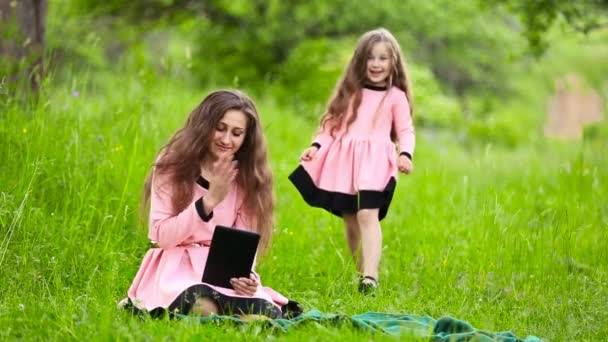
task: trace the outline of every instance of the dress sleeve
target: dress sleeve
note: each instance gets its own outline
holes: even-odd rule
[[[329,145],[334,138],[331,135],[327,130],[323,129],[320,130],[320,131],[315,137],[313,141],[312,145],[316,145],[319,149],[325,146]]]
[[[149,229],[148,237],[152,241],[156,242],[160,248],[168,248],[178,246],[188,239],[195,232],[200,229],[208,229],[212,235],[212,223],[210,222],[213,216],[213,212],[207,214],[204,211],[202,197],[194,200],[182,211],[175,215],[171,201],[172,195],[172,190],[167,184],[168,176],[164,175],[155,174],[152,181],[150,210]]]
[[[323,146],[326,146],[330,144],[335,138],[331,135],[332,123],[328,121],[325,125],[320,127],[319,130],[313,140],[312,146],[316,145],[320,150]]]
[[[409,103],[405,94],[403,91],[399,91],[395,97],[395,100],[392,106],[393,123],[399,143],[400,154],[404,154],[412,158],[415,147],[415,131],[411,114]]]

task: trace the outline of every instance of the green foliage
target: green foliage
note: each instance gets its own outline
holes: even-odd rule
[[[351,38],[341,41],[331,40],[324,38],[313,40],[306,40],[293,49],[288,59],[282,66],[281,72],[282,76],[280,81],[276,82],[272,90],[280,104],[293,106],[299,112],[313,121],[317,121],[325,109],[326,104],[343,72],[352,55],[351,47],[355,44]]]
[[[586,34],[594,30],[600,29],[607,24],[606,15],[608,12],[608,3],[604,0],[582,0],[577,1],[561,0],[538,0],[534,1],[520,0],[493,0],[488,3],[499,3],[503,4],[510,10],[518,15],[524,26],[524,34],[528,41],[534,53],[538,56],[545,52],[549,45],[545,37],[546,33],[551,30],[555,22],[563,22],[569,27],[579,32]]]
[[[413,64],[421,64],[430,68],[447,93],[461,97],[473,93],[485,96],[491,95],[500,96],[510,93],[512,89],[508,77],[510,71],[521,57],[523,53],[520,35],[513,26],[514,19],[499,9],[493,10],[481,11],[475,2],[465,1],[442,1],[412,2],[402,2],[393,15],[408,13],[407,26],[398,31],[398,36],[403,42],[405,54],[411,56]]]
[[[333,44],[337,45],[335,49],[354,49],[354,44],[348,47],[339,42],[355,37],[372,28],[383,26],[393,31],[402,43],[406,56],[413,58],[415,64],[421,64],[433,70],[435,76],[449,92],[462,96],[470,91],[503,93],[509,91],[509,84],[497,81],[508,71],[507,64],[521,53],[517,47],[520,34],[511,28],[507,14],[499,11],[481,12],[476,2],[457,2],[442,0],[427,2],[378,1],[368,0],[353,2],[343,0],[330,2],[314,1],[305,2],[269,1],[265,2],[237,1],[209,1],[205,2],[183,1],[153,2],[146,4],[146,10],[130,2],[123,3],[113,2],[100,6],[95,2],[81,0],[75,10],[100,18],[120,13],[147,23],[153,22],[147,13],[170,13],[155,19],[163,25],[173,26],[178,22],[196,19],[196,23],[188,33],[194,42],[195,67],[191,70],[202,80],[218,84],[237,84],[258,87],[261,83],[277,80],[281,82],[288,80],[293,87],[314,88],[317,84],[305,74],[298,75],[302,80],[294,83],[293,73],[288,72],[304,49],[310,49],[315,45],[321,54]],[[309,65],[314,68],[326,67],[327,59],[322,56],[318,61],[324,64]],[[334,58],[332,64],[342,62],[341,58]],[[344,53],[334,51],[334,55],[340,57]],[[189,9],[180,11],[180,6]],[[320,80],[322,90],[324,80]]]
[[[536,133],[520,129],[521,122],[517,116],[513,115],[497,115],[484,119],[475,119],[468,122],[467,127],[467,142],[494,145],[499,145],[502,147],[513,148],[524,142],[531,141],[527,134]]]
[[[432,72],[423,66],[411,65],[409,69],[414,96],[414,119],[416,126],[428,128],[438,128],[451,131],[452,130],[456,131],[460,127],[462,127],[464,119],[461,107],[457,100],[444,94],[441,89],[441,86],[433,76]]]
[[[370,28],[384,26],[391,30],[401,43],[413,82],[417,127],[448,131],[469,145],[492,143],[512,147],[536,142],[542,131],[546,98],[553,92],[555,79],[574,71],[600,88],[607,72],[605,34],[593,33],[584,40],[555,28],[545,34],[552,45],[539,60],[527,57],[525,43],[520,34],[521,23],[507,11],[512,8],[492,4],[480,6],[475,2],[458,2],[443,0],[423,2],[382,2],[364,1],[348,4],[349,11],[342,11],[343,2],[318,2],[296,3],[277,1],[258,3],[247,1],[211,1],[203,3],[185,1],[149,2],[146,14],[140,13],[140,4],[114,2],[99,6],[87,0],[59,2],[50,8],[48,31],[53,67],[59,69],[102,71],[120,62],[148,83],[158,76],[168,77],[190,86],[241,87],[258,96],[270,97],[278,105],[288,107],[315,126],[351,55],[358,36]],[[91,20],[97,26],[94,32],[81,24],[83,20]],[[63,77],[70,73],[60,72],[55,77]],[[167,14],[160,16],[148,15],[159,12]],[[184,6],[193,11],[183,11]]]
[[[600,144],[608,140],[608,121],[604,121],[600,123],[595,123],[584,127],[583,136],[583,141],[591,143],[596,143]]]
[[[580,34],[573,34],[567,35],[557,28],[547,33],[546,37],[551,44],[551,46],[539,60],[538,67],[539,77],[550,79],[554,75],[558,75],[562,77],[570,73],[576,73],[582,81],[584,86],[600,90],[605,87],[606,77],[608,74],[608,64],[599,62],[608,58],[608,31],[595,31],[584,36]],[[549,87],[554,88],[553,81]],[[608,98],[604,95],[604,99]]]

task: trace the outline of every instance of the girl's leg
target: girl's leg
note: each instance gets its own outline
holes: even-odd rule
[[[378,271],[382,247],[382,235],[381,228],[378,216],[379,212],[379,209],[362,209],[357,212],[356,218],[358,222],[361,234],[361,244],[362,266],[363,275],[372,277],[376,280],[378,277]]]
[[[212,299],[208,297],[199,297],[194,304],[190,312],[190,315],[195,315],[205,317],[209,316],[212,314],[219,314],[219,307],[217,303]]]
[[[345,232],[346,238],[351,255],[356,265],[357,270],[359,273],[363,272],[362,265],[362,261],[360,256],[361,238],[361,234],[359,226],[357,219],[357,215],[353,213],[348,214],[344,213],[343,218],[345,226]]]

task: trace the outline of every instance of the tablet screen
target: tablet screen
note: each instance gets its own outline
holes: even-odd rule
[[[214,231],[209,252],[202,279],[202,282],[226,288],[231,288],[230,279],[237,277],[249,277],[254,261],[260,237],[259,234],[249,231],[217,225]]]

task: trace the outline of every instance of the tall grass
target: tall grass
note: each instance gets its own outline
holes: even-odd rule
[[[469,321],[478,328],[494,331],[510,330],[522,337],[529,334],[550,340],[600,340],[608,338],[608,315],[605,303],[608,293],[608,181],[607,142],[600,140],[584,143],[547,143],[510,150],[486,147],[465,149],[454,144],[449,136],[443,138],[419,132],[414,174],[400,177],[392,208],[383,224],[384,244],[380,276],[381,288],[376,298],[361,297],[357,292],[353,266],[347,250],[341,221],[324,212],[307,207],[287,180],[303,147],[308,145],[314,126],[301,114],[279,107],[270,95],[257,99],[268,139],[274,173],[277,204],[274,244],[258,268],[264,282],[308,307],[347,315],[371,311],[439,316],[448,315]],[[283,335],[252,325],[222,327],[164,320],[140,320],[116,309],[116,302],[124,297],[147,248],[145,229],[138,220],[137,212],[143,181],[157,150],[184,121],[190,110],[205,96],[208,90],[185,87],[164,79],[141,78],[127,70],[123,73],[75,74],[47,83],[37,105],[26,105],[4,98],[0,124],[0,337],[5,340],[104,340],[265,339],[271,336],[295,340],[369,340],[372,336],[347,326],[331,327],[308,326]]]

